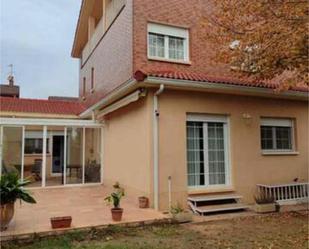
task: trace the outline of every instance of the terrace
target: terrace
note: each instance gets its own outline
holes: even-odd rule
[[[43,235],[56,233],[60,230],[52,230],[49,218],[63,216],[72,216],[72,229],[79,229],[104,226],[115,223],[111,217],[110,208],[105,204],[104,197],[111,193],[112,189],[103,185],[103,166],[102,161],[103,131],[102,124],[91,120],[69,119],[57,119],[9,118],[3,117],[0,121],[0,142],[1,148],[0,158],[1,174],[12,172],[18,173],[21,179],[30,181],[29,188],[37,202],[33,205],[25,203],[15,203],[15,215],[7,230],[1,233],[1,240],[8,240],[21,236],[31,236],[35,234]],[[119,223],[151,222],[155,220],[164,220],[166,216],[151,209],[139,209],[136,197],[126,195],[121,205],[124,210],[123,220]]]
[[[137,199],[130,196],[125,196],[120,206],[124,209],[123,220],[117,223],[112,221],[111,216],[110,207],[106,205],[104,199],[113,189],[101,185],[99,186],[83,186],[72,188],[62,188],[60,192],[58,188],[39,188],[31,190],[37,203],[32,205],[25,203],[19,204],[18,201],[15,205],[15,214],[13,219],[7,230],[1,233],[1,240],[9,240],[20,236],[24,237],[36,235],[42,236],[67,230],[65,229],[52,230],[50,222],[50,218],[56,216],[72,216],[72,227],[69,229],[82,229],[105,226],[112,224],[123,224],[144,222],[149,223],[159,220],[165,220],[166,216],[152,209],[139,209]]]

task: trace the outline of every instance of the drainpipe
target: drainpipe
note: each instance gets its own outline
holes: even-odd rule
[[[161,84],[159,90],[155,92],[154,96],[153,105],[153,153],[154,159],[153,157],[154,179],[154,206],[155,210],[159,210],[159,116],[158,101],[158,97],[164,90],[164,86],[165,85]]]

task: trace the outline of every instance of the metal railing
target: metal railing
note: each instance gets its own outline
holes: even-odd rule
[[[266,196],[271,197],[276,201],[297,201],[308,200],[309,187],[309,183],[298,183],[294,183],[277,185],[271,185],[257,184],[258,192],[262,193]]]

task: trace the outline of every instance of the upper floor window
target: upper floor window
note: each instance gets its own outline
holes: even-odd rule
[[[83,77],[82,93],[83,96],[81,97],[85,97],[86,93],[86,77]]]
[[[261,144],[262,150],[267,151],[294,151],[294,138],[293,121],[290,119],[281,119],[263,118],[261,121]]]
[[[94,69],[92,66],[91,71],[91,91],[95,90],[94,89]]]
[[[165,60],[169,60],[177,62],[189,62],[189,34],[188,29],[181,28],[177,27],[168,26],[160,24],[148,23],[148,58],[153,59]]]

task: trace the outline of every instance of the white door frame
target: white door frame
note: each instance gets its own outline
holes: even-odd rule
[[[51,159],[52,164],[50,168],[50,175],[55,177],[63,175],[63,172],[58,173],[54,173],[53,170],[53,154],[54,140],[54,136],[62,136],[64,139],[65,133],[64,129],[63,131],[55,131],[57,132],[50,131],[49,134],[48,139],[49,137],[49,147]],[[66,149],[65,148],[65,143],[64,146],[64,154]],[[64,165],[63,166],[63,171],[64,169]],[[64,164],[64,162],[62,163]]]
[[[230,121],[228,116],[224,115],[218,115],[196,114],[187,114],[187,121],[198,122],[203,122],[203,130],[204,152],[204,175],[205,179],[204,181],[204,185],[194,186],[188,186],[189,189],[210,189],[225,188],[231,186],[231,174],[230,151]],[[225,184],[221,184],[211,185],[209,183],[209,174],[208,151],[208,123],[212,122],[223,123],[224,142],[225,160]]]

